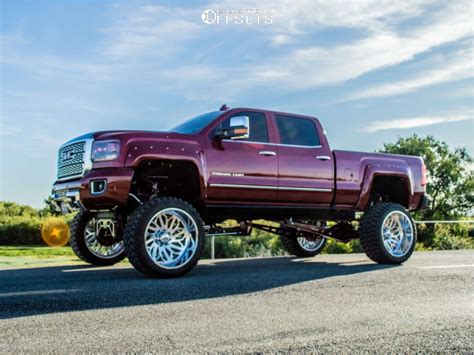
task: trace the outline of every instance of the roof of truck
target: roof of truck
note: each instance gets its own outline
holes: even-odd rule
[[[309,118],[319,120],[317,117],[313,116],[306,115],[294,113],[285,112],[266,109],[257,108],[245,107],[237,107],[233,108],[229,108],[225,110],[221,110],[224,112],[247,111],[266,112],[275,114],[292,116],[296,117]]]

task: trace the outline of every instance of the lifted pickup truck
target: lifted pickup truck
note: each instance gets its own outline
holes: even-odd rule
[[[204,249],[206,235],[227,234],[247,235],[253,227],[281,234],[282,243],[288,252],[299,257],[314,256],[323,250],[327,237],[345,242],[358,237],[367,256],[376,262],[398,264],[407,260],[415,249],[416,227],[409,212],[426,208],[429,200],[426,194],[426,169],[420,157],[331,150],[324,130],[316,118],[299,115],[247,108],[228,109],[224,104],[220,110],[203,114],[184,122],[168,132],[138,131],[110,131],[91,133],[66,142],[59,150],[57,178],[51,194],[62,211],[80,210],[71,224],[71,246],[79,258],[94,265],[111,265],[127,257],[135,268],[146,275],[154,277],[175,277],[189,272],[197,263]],[[237,220],[241,225],[234,228],[220,228],[219,223],[229,218]],[[250,221],[263,218],[279,224],[260,225]],[[353,221],[359,221],[357,231],[353,225]],[[329,227],[327,221],[335,222]]]

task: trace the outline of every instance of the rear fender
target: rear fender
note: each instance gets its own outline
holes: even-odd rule
[[[413,187],[413,175],[410,167],[407,165],[392,163],[393,164],[373,163],[366,166],[360,194],[356,207],[359,210],[365,210],[368,206],[375,177],[381,176],[392,177],[399,177],[406,185],[407,190],[409,194],[408,199],[408,206],[411,210],[414,196]]]

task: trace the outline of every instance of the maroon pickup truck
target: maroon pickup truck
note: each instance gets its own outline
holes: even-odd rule
[[[96,265],[111,265],[127,257],[135,268],[146,275],[154,277],[172,277],[185,274],[195,266],[203,252],[206,236],[224,234],[246,235],[256,228],[279,234],[288,252],[299,257],[315,256],[324,248],[327,238],[333,238],[345,242],[358,237],[367,256],[376,262],[398,264],[408,259],[414,250],[416,239],[416,227],[409,212],[427,208],[430,199],[426,196],[426,169],[420,157],[331,150],[324,130],[316,118],[293,114],[246,108],[229,109],[224,105],[219,111],[209,112],[190,119],[167,132],[143,131],[109,131],[93,133],[76,138],[64,144],[59,150],[57,179],[52,190],[52,197],[63,212],[79,210],[71,225],[71,246],[79,258]],[[218,227],[226,219],[237,220],[236,227],[228,228]],[[251,221],[263,219],[276,223],[258,224]]]

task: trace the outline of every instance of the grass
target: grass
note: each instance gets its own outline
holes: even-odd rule
[[[70,247],[51,247],[35,245],[33,246],[25,246],[0,246],[0,269],[8,268],[29,267],[40,267],[77,264],[81,262],[74,254]]]
[[[0,256],[5,257],[15,257],[30,256],[34,256],[38,258],[49,258],[57,256],[75,256],[71,248],[67,246],[68,247],[57,247],[35,246],[0,246]]]

